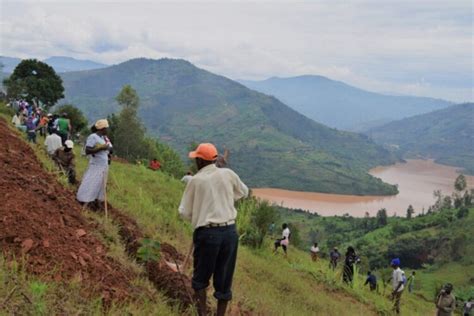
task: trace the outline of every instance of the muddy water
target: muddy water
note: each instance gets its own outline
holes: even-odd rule
[[[438,164],[428,160],[409,160],[405,163],[399,163],[391,166],[374,168],[369,172],[374,176],[380,178],[385,182],[392,184],[398,184],[399,194],[395,196],[359,196],[303,192],[264,188],[253,189],[254,195],[280,205],[292,208],[298,208],[308,210],[326,216],[348,214],[359,217],[364,216],[366,211],[373,216],[381,208],[386,208],[390,216],[395,212],[400,215],[405,215],[408,205],[412,204],[417,214],[434,203],[433,191],[440,190],[445,194],[450,194],[453,190],[453,183],[458,174],[456,168]],[[467,176],[468,184],[474,187],[474,176]]]

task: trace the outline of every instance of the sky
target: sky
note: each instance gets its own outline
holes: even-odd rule
[[[354,1],[227,1],[132,1],[44,1],[0,0],[0,56],[43,59],[52,56],[68,56],[81,59],[88,59],[108,64],[115,64],[137,57],[160,58],[164,57],[185,59],[204,69],[235,79],[263,79],[274,76],[285,77],[310,74],[321,75],[372,91],[387,93],[436,97],[458,102],[473,101],[473,9],[471,0],[420,1],[388,0]]]

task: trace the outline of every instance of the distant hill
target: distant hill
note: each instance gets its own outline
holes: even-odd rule
[[[448,101],[422,97],[400,96],[394,96],[375,93],[356,88],[347,84],[320,76],[305,75],[296,77],[280,78],[276,77],[261,81],[253,81],[243,80],[239,82],[250,88],[266,94],[272,95],[299,112],[314,120],[335,128],[356,131],[363,131],[387,122],[443,108],[453,104]]]
[[[108,66],[108,65],[103,64],[88,60],[79,60],[74,58],[68,57],[58,56],[54,56],[48,58],[42,61],[48,64],[54,68],[56,72],[64,72],[75,71],[88,70],[104,68]]]
[[[107,65],[88,60],[80,60],[70,57],[58,56],[54,56],[48,58],[42,61],[48,64],[54,68],[56,72],[61,72],[76,71],[98,69],[103,68],[109,66]],[[0,56],[0,61],[4,66],[3,72],[8,73],[12,73],[17,65],[22,61],[18,58]]]
[[[474,103],[468,103],[464,104],[454,105],[448,108],[417,116],[393,122],[370,130],[366,133],[377,142],[381,144],[399,148],[405,157],[415,157],[419,156],[427,158],[432,158],[441,163],[465,168],[470,174],[474,174]]]
[[[253,91],[234,81],[198,68],[184,60],[163,59],[159,60],[136,59],[103,69],[62,74],[65,86],[66,100],[80,107],[92,121],[119,110],[114,99],[124,84],[131,84],[137,91],[141,99],[140,114],[151,135],[159,136],[173,146],[184,155],[192,142],[212,141],[221,148],[225,146],[231,150],[231,165],[251,187],[272,187],[308,191],[362,194],[394,194],[397,189],[367,174],[368,169],[376,165],[393,163],[395,159],[389,152],[362,135],[334,130],[311,120],[293,110],[275,98]]]

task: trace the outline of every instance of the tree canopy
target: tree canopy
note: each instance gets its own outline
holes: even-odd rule
[[[27,59],[20,62],[10,77],[4,80],[4,84],[7,89],[8,97],[16,99],[24,99],[28,102],[48,108],[54,105],[59,100],[64,97],[64,89],[61,78],[56,73],[52,67],[47,64],[35,59]]]

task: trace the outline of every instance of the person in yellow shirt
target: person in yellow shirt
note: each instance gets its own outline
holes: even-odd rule
[[[236,263],[238,243],[238,236],[235,224],[237,213],[234,202],[247,196],[249,191],[246,185],[242,182],[237,174],[230,169],[224,168],[218,168],[215,164],[218,154],[216,147],[209,143],[199,144],[196,150],[189,153],[189,157],[195,160],[198,171],[189,181],[184,192],[179,208],[179,212],[182,217],[190,220],[194,229],[193,239],[194,247],[194,267],[192,281],[192,286],[195,292],[195,296],[199,316],[207,314],[207,300],[206,289],[209,285],[210,278],[213,277],[214,297],[218,300],[216,316],[224,316],[228,303],[232,298],[231,286]]]

